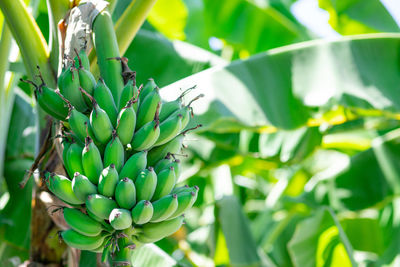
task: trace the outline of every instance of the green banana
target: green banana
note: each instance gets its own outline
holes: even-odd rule
[[[115,189],[118,183],[119,179],[118,173],[116,169],[114,164],[111,164],[103,170],[100,175],[99,181],[98,188],[99,193],[107,197],[113,197],[114,195]]]
[[[107,114],[113,126],[116,126],[118,112],[114,102],[113,97],[109,88],[107,87],[102,78],[100,78],[95,88],[94,87],[94,92],[93,96],[97,103]]]
[[[119,104],[119,110],[121,110],[127,105],[128,101],[134,98],[134,97],[138,99],[137,100],[133,105],[133,109],[135,110],[135,113],[138,109],[139,103],[139,93],[141,90],[142,89],[138,89],[133,80],[129,80],[127,84],[125,86],[122,92],[121,97]]]
[[[74,177],[72,181],[72,189],[77,198],[83,202],[85,202],[87,198],[88,195],[95,194],[97,193],[97,187],[86,177],[78,172],[75,172]]]
[[[154,212],[150,222],[159,222],[163,221],[167,219],[176,211],[178,207],[178,203],[177,196],[176,194],[170,194],[172,195],[167,195],[152,203],[153,204]]]
[[[155,191],[157,183],[157,176],[152,167],[149,167],[149,168],[142,171],[138,176],[135,181],[137,200],[151,200]]]
[[[133,208],[136,202],[136,190],[135,185],[132,180],[127,177],[126,177],[119,181],[116,187],[115,194],[115,199],[117,203],[120,207],[125,209],[129,209],[129,210]]]
[[[153,215],[153,207],[150,201],[145,200],[141,200],[141,201],[137,203],[135,207],[132,210],[132,219],[135,224],[141,225],[146,223],[149,222]]]
[[[64,219],[71,228],[77,232],[86,236],[97,236],[102,232],[103,228],[101,224],[79,210],[77,209],[64,207],[63,210]]]
[[[97,217],[103,219],[108,219],[110,214],[112,210],[118,207],[115,201],[99,194],[88,195],[86,202],[86,206],[89,211]]]
[[[110,119],[107,114],[97,103],[93,97],[83,90],[82,90],[92,101],[93,105],[93,109],[91,113],[90,114],[90,122],[92,129],[93,132],[96,138],[101,144],[105,144],[111,139],[113,130],[113,126]]]
[[[113,60],[112,59],[120,61],[122,69],[122,73],[121,74],[123,78],[125,86],[130,80],[135,80],[136,76],[136,72],[131,70],[129,67],[128,62],[128,58],[124,57],[115,57],[113,58],[108,58],[109,60]]]
[[[154,118],[153,120],[147,123],[137,131],[134,135],[131,143],[132,149],[136,150],[137,151],[141,150],[145,150],[153,146],[153,145],[157,140],[160,134],[159,121],[158,117],[160,105],[157,105],[156,114],[155,112]]]
[[[129,228],[132,224],[132,220],[130,211],[125,209],[117,208],[115,210],[114,208],[110,214],[109,219],[110,223],[115,230],[121,230]]]
[[[96,145],[93,143],[92,139],[88,136],[85,141],[85,146],[82,152],[82,164],[84,171],[85,176],[87,176],[90,181],[95,184],[98,184],[99,176],[103,169],[103,164],[100,152]]]
[[[165,167],[173,161],[171,161],[172,159],[171,154],[167,154],[167,156],[156,163],[154,168],[156,173],[158,174],[158,173],[164,169],[165,169]]]
[[[202,94],[200,94],[190,101],[189,104],[181,108],[170,115],[171,116],[175,116],[179,114],[183,115],[182,116],[182,119],[181,130],[184,130],[189,123],[190,122],[190,118],[193,117],[193,111],[191,105],[193,102],[205,96]]]
[[[66,153],[65,158],[65,167],[69,176],[70,177],[74,177],[74,172],[84,173],[84,171],[82,163],[82,152],[83,148],[79,145],[76,143],[72,143],[69,147]]]
[[[172,166],[167,169],[165,169],[159,173],[157,175],[157,184],[156,189],[152,198],[152,201],[160,199],[170,193],[174,187],[176,182],[174,167],[173,168]]]
[[[141,92],[140,97],[140,101],[143,101],[147,96],[149,94],[154,90],[158,87],[157,86],[155,82],[154,83],[154,79],[150,78],[149,78],[147,83],[144,86]]]
[[[148,164],[151,166],[155,164],[162,159],[166,157],[168,153],[172,154],[179,154],[180,151],[183,145],[183,141],[185,136],[187,132],[198,128],[202,126],[203,125],[199,124],[197,126],[186,130],[170,141],[160,146],[155,147],[150,150],[148,154]]]
[[[64,166],[68,174],[70,175],[68,171],[67,164],[67,153],[69,149],[72,144],[72,142],[68,137],[64,136],[61,138],[63,138],[61,144],[62,142],[62,157]]]
[[[189,185],[185,185],[180,187],[176,187],[172,190],[171,194],[178,194],[182,192],[189,192],[193,191],[193,188],[188,186]]]
[[[131,142],[132,138],[133,138],[136,122],[136,115],[135,111],[132,106],[134,101],[130,100],[129,100],[127,104],[120,112],[118,116],[117,123],[117,128],[116,126],[117,133],[120,138],[122,145],[126,145]]]
[[[119,175],[119,176],[124,178],[127,177],[132,180],[134,181],[138,175],[142,170],[146,168],[147,162],[147,151],[141,151],[132,155],[125,163]]]
[[[124,83],[122,75],[122,67],[120,62],[108,59],[111,58],[120,57],[118,45],[114,30],[114,26],[110,15],[107,10],[103,10],[100,14],[97,15],[92,24],[93,35],[93,41],[97,56],[98,63],[100,70],[101,77],[103,77],[112,94],[117,107],[119,106],[119,102]]]
[[[176,116],[172,116],[167,119],[161,123],[160,124],[160,133],[159,137],[153,146],[159,146],[164,144],[168,142],[174,138],[178,135],[182,128],[182,116],[183,115],[179,114]]]
[[[86,70],[90,71],[90,62],[85,50],[87,49],[85,48],[83,49],[81,49],[78,53],[76,49],[75,52],[77,54],[74,59],[74,64],[77,69],[81,67],[85,69]]]
[[[103,219],[99,217],[94,214],[87,208],[86,211],[89,217],[90,217],[96,221],[101,223],[103,224],[105,222],[104,219]]]
[[[123,165],[125,161],[124,149],[123,145],[118,137],[117,133],[114,129],[112,133],[112,138],[107,145],[104,154],[104,165],[107,166],[114,164],[117,172],[121,171]]]
[[[190,91],[196,88],[196,85],[192,87],[187,89],[184,91],[182,93],[176,100],[164,103],[163,102],[163,107],[160,113],[160,121],[162,122],[166,119],[172,114],[181,108],[182,108],[182,100],[185,95]]]
[[[35,87],[35,95],[36,99],[40,106],[45,112],[59,120],[67,121],[66,120],[69,112],[68,108],[63,100],[54,90],[47,87],[40,72],[39,76],[42,82],[39,86],[33,82],[28,80],[20,79],[21,82],[29,83]]]
[[[53,194],[63,201],[70,204],[74,205],[78,205],[83,203],[85,202],[83,202],[77,198],[72,189],[71,179],[70,181],[67,177],[61,175],[57,175],[53,173],[46,173],[46,182],[49,189]]]
[[[181,192],[177,194],[178,206],[176,210],[168,219],[173,219],[181,215],[187,210],[192,207],[195,202],[197,198],[198,192],[198,187],[196,187],[190,192]]]
[[[176,218],[171,220],[159,222],[160,223],[150,223],[143,225],[142,229],[142,233],[137,237],[138,241],[144,243],[150,243],[158,241],[176,232],[182,226],[183,220],[183,216],[180,216]]]
[[[85,112],[88,108],[82,95],[79,89],[80,84],[78,71],[73,65],[65,70],[64,74],[59,77],[58,82],[58,87],[62,95],[71,102],[71,103],[77,110],[81,112]]]
[[[71,107],[68,119],[68,122],[72,131],[76,136],[79,140],[80,142],[85,143],[85,139],[88,134],[93,140],[94,135],[92,129],[89,124],[90,122],[88,117],[82,113],[78,111],[73,107]]]
[[[96,81],[93,75],[87,70],[83,68],[79,68],[78,71],[80,83],[80,87],[88,93],[88,94],[93,95],[94,93],[94,88],[96,85]],[[92,107],[92,103],[90,99],[90,98],[85,95],[83,95],[85,102],[89,107]]]
[[[104,239],[107,235],[106,233],[103,233],[97,236],[86,236],[81,234],[77,232],[72,229],[71,229],[66,230],[61,232],[61,236],[64,241],[68,246],[82,250],[92,250],[97,248],[102,244]]]
[[[140,128],[153,119],[158,108],[160,113],[162,107],[161,96],[160,98],[158,87],[157,89],[147,95],[141,102],[138,110],[137,119],[136,129]]]
[[[173,161],[166,165],[164,169],[166,169],[172,167],[174,168],[175,175],[176,179],[176,181],[179,179],[181,167],[180,166],[180,160],[178,159],[174,159]]]

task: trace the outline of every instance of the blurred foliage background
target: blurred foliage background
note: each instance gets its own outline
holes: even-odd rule
[[[125,54],[140,83],[152,76],[161,88],[164,99],[175,99],[181,90],[197,85],[187,99],[203,92],[207,96],[193,104],[196,115],[193,124],[201,123],[205,126],[186,138],[188,158],[183,157],[185,167],[180,183],[200,186],[200,193],[194,208],[186,214],[186,225],[171,237],[137,251],[134,256],[137,266],[319,266],[400,266],[400,41],[399,26],[380,0],[316,0],[311,2],[327,14],[335,38],[324,39],[301,23],[293,13],[294,7],[305,0],[158,0]],[[29,257],[32,181],[22,191],[18,186],[38,150],[38,117],[32,93],[28,87],[16,81],[26,73],[16,46],[3,22],[0,46],[1,60],[10,62],[0,64],[0,69],[7,73],[0,81],[1,96],[0,101],[0,172],[0,266],[17,266]],[[46,39],[52,38],[49,23],[49,1],[31,0],[30,9]],[[117,21],[131,1],[115,0],[112,20]],[[91,266],[81,257],[81,266]]]

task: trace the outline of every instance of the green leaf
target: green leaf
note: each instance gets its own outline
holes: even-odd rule
[[[215,65],[225,64],[223,60],[207,51],[184,42],[176,41],[171,42],[161,35],[147,30],[140,30],[134,40],[129,47],[124,56],[128,58],[136,71],[137,69],[137,80],[138,84],[146,82],[149,78],[153,77],[159,86],[164,86],[183,78]]]
[[[396,22],[391,16],[380,0],[367,0],[369,1],[361,0],[319,0],[319,6],[329,12],[329,22],[333,29],[344,35],[359,34],[381,32],[399,32],[399,27]]]
[[[221,227],[229,254],[230,266],[260,266],[260,260],[257,252],[258,248],[253,238],[252,237],[248,221],[243,212],[240,204],[234,196],[227,196],[216,202],[217,212],[217,219],[220,226]]]
[[[131,259],[133,266],[162,266],[169,267],[176,266],[176,261],[154,244],[146,244],[134,250],[133,251]]]
[[[236,127],[243,125],[250,127],[271,125],[285,129],[292,129],[305,125],[313,116],[317,116],[318,111],[329,110],[333,104],[342,105],[346,107],[374,111],[378,109],[389,112],[400,112],[400,103],[395,99],[400,99],[400,66],[397,61],[398,49],[400,45],[400,34],[380,34],[345,38],[335,41],[313,41],[271,50],[242,61],[238,60],[224,67],[215,67],[191,76],[165,87],[162,91],[162,95],[171,95],[169,99],[175,98],[177,88],[188,88],[195,84],[207,96],[191,105],[198,114],[203,114],[206,118],[199,117],[197,122],[206,123],[203,130],[208,130],[215,125],[225,123],[226,131],[231,131],[233,122]],[[217,132],[223,132],[224,128],[219,127]],[[316,106],[320,109],[311,109]],[[383,115],[382,111],[377,112]]]
[[[289,251],[293,260],[294,266],[308,267],[337,266],[347,267],[356,266],[353,256],[353,252],[349,242],[344,232],[332,211],[326,207],[318,211],[310,218],[303,221],[298,224],[294,235],[288,245]]]

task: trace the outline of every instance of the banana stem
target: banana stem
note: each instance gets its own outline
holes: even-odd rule
[[[132,266],[131,260],[132,252],[133,247],[128,247],[133,244],[132,243],[130,239],[125,237],[118,239],[118,248],[115,253],[113,257],[113,266]]]
[[[34,78],[36,73],[36,66],[40,66],[43,72],[44,78],[47,84],[48,84],[52,87],[56,87],[56,80],[55,75],[48,60],[49,58],[49,53],[47,44],[38,26],[22,0],[0,0],[0,8],[20,49],[26,69],[31,78]]]
[[[118,20],[115,26],[116,35],[121,55],[125,53],[138,31],[144,22],[149,12],[156,2],[156,0],[135,0],[137,1],[132,1],[122,15]]]

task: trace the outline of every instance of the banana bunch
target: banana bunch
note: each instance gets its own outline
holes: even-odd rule
[[[84,51],[76,52],[76,58],[68,59],[58,80],[58,90],[48,88],[43,80],[39,69],[40,85],[28,80],[34,86],[37,101],[44,111],[62,123],[62,158],[68,177],[50,172],[46,173],[45,180],[49,190],[57,197],[72,207],[62,207],[63,215],[70,228],[60,234],[65,243],[74,248],[102,253],[105,259],[116,251],[122,252],[141,244],[155,242],[177,231],[183,223],[183,214],[195,203],[199,188],[186,186],[175,187],[181,170],[180,161],[175,157],[181,153],[184,136],[190,129],[186,129],[193,113],[190,104],[201,96],[195,98],[187,105],[182,104],[182,98],[191,88],[184,92],[175,101],[165,102],[161,99],[156,83],[151,78],[144,86],[136,87],[135,73],[129,69],[126,58],[115,57],[107,59],[122,70],[118,76],[124,83],[119,93],[113,93],[105,81],[101,78],[96,81],[89,68],[89,59]]]

